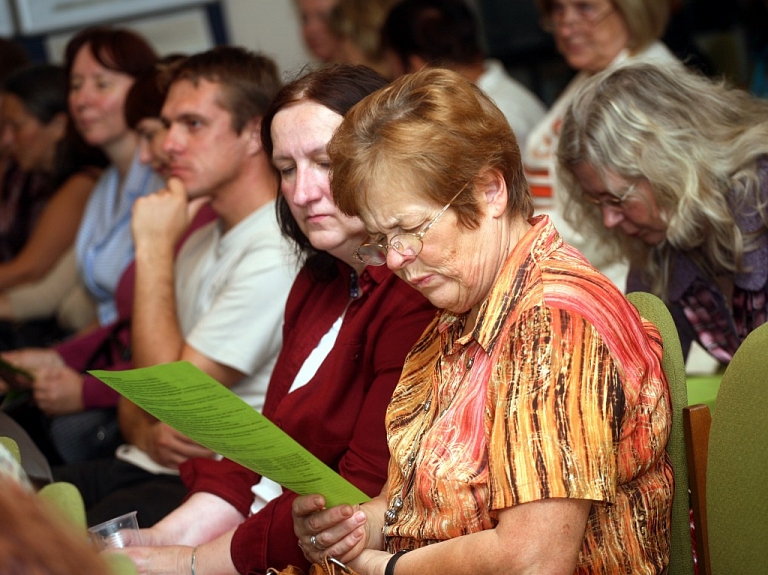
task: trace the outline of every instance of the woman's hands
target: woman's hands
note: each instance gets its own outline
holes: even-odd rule
[[[193,552],[195,556],[195,573],[202,575],[213,573],[220,575],[238,575],[230,554],[231,542],[234,531],[229,531],[213,538],[204,537],[205,543],[182,545],[171,545],[166,532],[154,528],[141,530],[142,546],[127,547],[109,552],[118,552],[130,557],[136,566],[139,574],[146,575],[189,575],[192,569]]]
[[[171,546],[159,547],[142,546],[138,547],[128,547],[108,552],[125,554],[135,563],[139,575],[171,575],[182,574],[186,575],[190,574],[193,547],[181,546]],[[145,530],[142,530],[143,539]],[[148,543],[143,541],[144,546]]]
[[[321,562],[324,557],[331,556],[347,564],[359,557],[365,549],[383,549],[384,543],[381,531],[385,503],[383,499],[377,498],[360,506],[342,505],[326,509],[325,500],[320,494],[296,497],[292,506],[294,522],[294,530],[299,540],[299,544],[308,560],[314,562]]]

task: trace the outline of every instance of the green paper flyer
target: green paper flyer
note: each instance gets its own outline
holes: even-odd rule
[[[123,371],[93,371],[89,372],[153,416],[206,447],[299,494],[321,493],[325,498],[329,507],[345,503],[356,504],[369,499],[365,494],[323,463],[265,417],[251,407],[231,391],[188,362],[175,362],[152,367]]]

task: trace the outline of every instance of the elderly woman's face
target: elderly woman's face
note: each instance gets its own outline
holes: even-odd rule
[[[274,116],[271,128],[273,144],[273,163],[281,174],[281,190],[299,227],[316,249],[325,251],[344,261],[359,265],[352,255],[366,235],[362,222],[357,218],[346,216],[339,211],[332,198],[329,181],[329,170],[330,164],[327,152],[327,145],[336,129],[342,121],[342,116],[315,102],[305,101],[283,109]]]
[[[649,245],[656,245],[666,238],[667,223],[663,213],[659,207],[649,183],[645,180],[629,182],[608,171],[603,179],[591,164],[582,163],[575,166],[572,171],[583,191],[585,201],[600,207],[604,226],[610,229],[616,227],[629,236],[640,240]]]
[[[500,193],[504,195],[500,203],[496,197],[491,198],[486,191],[474,190],[485,213],[480,215],[478,228],[471,229],[461,225],[454,210],[449,209],[440,215],[443,206],[415,191],[413,186],[379,186],[367,192],[365,205],[361,211],[361,217],[368,231],[382,243],[389,243],[398,234],[417,234],[439,216],[422,237],[422,250],[417,256],[403,256],[391,247],[387,250],[386,265],[411,286],[423,294],[436,307],[462,313],[478,306],[488,296],[498,273],[508,254],[504,230],[510,225],[504,209],[506,205],[506,186]]]
[[[621,14],[609,0],[554,0],[548,18],[558,50],[572,68],[592,73],[604,70],[627,45],[630,39],[628,28]]]

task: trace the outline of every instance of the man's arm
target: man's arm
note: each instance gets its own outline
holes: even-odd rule
[[[136,275],[132,327],[133,362],[136,367],[144,367],[182,360],[189,361],[226,386],[232,386],[245,375],[237,370],[213,361],[186,344],[180,327],[175,295],[174,260],[175,246],[190,223],[193,215],[183,184],[178,179],[170,178],[167,188],[137,200],[134,206],[132,224],[136,253]]]

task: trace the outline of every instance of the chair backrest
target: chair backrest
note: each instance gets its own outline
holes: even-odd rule
[[[85,530],[87,525],[84,501],[79,491],[75,485],[65,482],[54,482],[44,486],[39,490],[38,495],[40,498],[48,502],[50,506],[57,510],[65,519],[78,528],[82,529],[84,537],[88,536]]]
[[[732,575],[764,573],[768,568],[768,430],[768,324],[764,324],[749,335],[738,349],[725,371],[715,404],[710,433],[707,468],[707,520],[712,575]]]
[[[683,408],[683,420],[685,435],[689,482],[696,548],[697,567],[699,575],[711,575],[711,564],[709,555],[708,532],[706,508],[706,477],[709,437],[711,422],[711,413],[708,405],[702,404],[697,404]]]
[[[45,501],[77,530],[82,531],[83,538],[87,540],[88,536],[86,515],[84,502],[80,492],[75,485],[65,482],[55,482],[43,486],[38,493],[39,497]],[[138,571],[130,558],[124,555],[110,553],[106,553],[101,555],[107,564],[109,571],[112,575],[137,575]]]
[[[18,463],[21,464],[21,457],[19,447],[16,441],[9,437],[4,436],[0,436],[0,442],[13,456]]]
[[[672,317],[666,305],[655,295],[643,292],[633,292],[626,296],[637,309],[641,317],[654,324],[660,332],[663,344],[662,366],[669,384],[673,417],[667,449],[674,470],[675,490],[672,509],[671,548],[669,575],[694,575],[693,552],[690,531],[690,517],[688,493],[688,475],[682,411],[687,405],[687,392],[684,360],[677,330]]]
[[[21,455],[20,460],[22,467],[31,480],[38,485],[43,485],[53,481],[51,468],[45,456],[37,446],[24,428],[20,425],[6,413],[0,411],[0,435],[8,437],[12,439],[16,442],[18,450]]]

